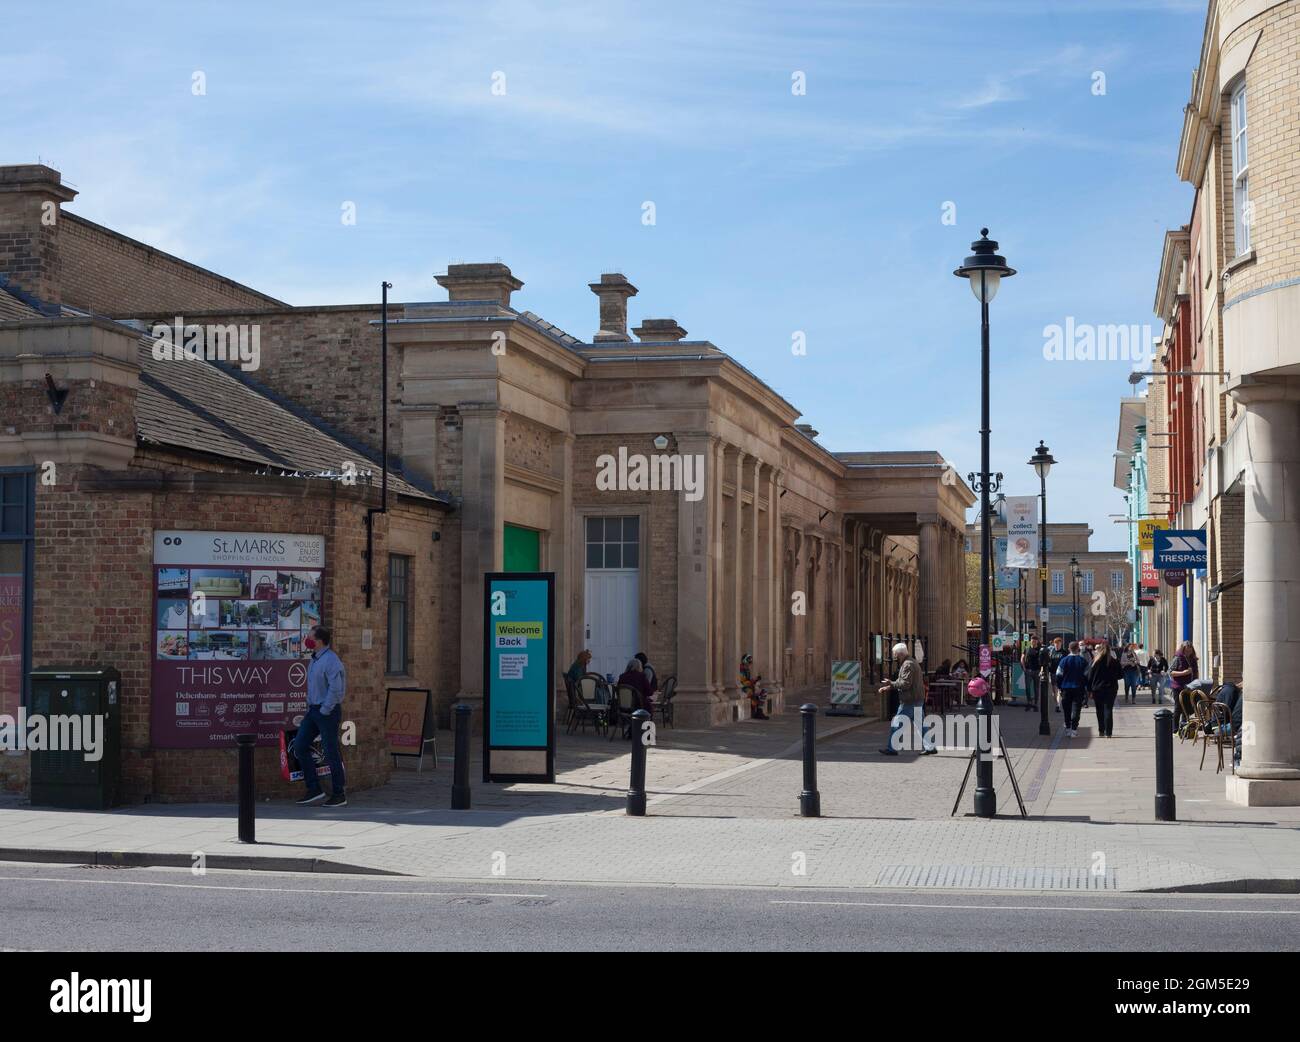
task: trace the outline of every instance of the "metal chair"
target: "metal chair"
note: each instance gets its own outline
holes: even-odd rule
[[[572,718],[570,724],[569,733],[580,723],[584,734],[586,723],[589,719],[596,728],[603,730],[608,728],[608,706],[598,701],[599,687],[596,681],[600,679],[593,674],[585,674],[572,689]]]
[[[676,726],[673,722],[673,700],[676,693],[677,679],[674,674],[665,679],[654,705],[654,710],[660,714],[662,722],[669,726]]]
[[[1202,756],[1200,769],[1203,769],[1205,756],[1209,744],[1213,739],[1217,752],[1217,761],[1216,774],[1224,771],[1224,745],[1228,745],[1230,752],[1235,750],[1235,737],[1232,730],[1230,711],[1228,706],[1223,702],[1203,700],[1197,704],[1198,716],[1202,723]]]

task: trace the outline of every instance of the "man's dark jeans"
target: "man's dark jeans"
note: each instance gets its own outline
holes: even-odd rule
[[[345,774],[339,751],[339,730],[341,719],[341,704],[328,714],[322,714],[317,706],[311,706],[298,731],[293,744],[294,754],[304,773],[304,780],[309,794],[313,795],[322,791],[311,754],[311,745],[316,735],[320,734],[325,763],[329,766],[333,793],[337,795],[345,792]]]
[[[1084,691],[1080,689],[1074,689],[1062,688],[1060,692],[1061,696],[1061,705],[1064,715],[1064,727],[1077,730],[1083,701]]]

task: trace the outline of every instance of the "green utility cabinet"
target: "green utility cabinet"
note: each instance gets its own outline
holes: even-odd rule
[[[121,765],[121,692],[119,672],[112,668],[47,668],[32,670],[28,717],[45,716],[48,735],[59,729],[58,718],[80,718],[79,728],[83,735],[80,749],[34,750],[30,752],[31,805],[85,809],[101,809],[115,806],[119,800]],[[95,715],[103,719],[97,759],[91,758],[87,725]],[[75,733],[75,729],[64,727],[63,734]]]

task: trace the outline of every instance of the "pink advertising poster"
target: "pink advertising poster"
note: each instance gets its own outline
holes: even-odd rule
[[[0,573],[0,714],[15,715],[19,706],[23,684],[23,602],[24,578],[22,574]]]
[[[207,748],[233,746],[238,733],[257,733],[261,744],[278,744],[280,729],[297,726],[306,708],[307,651],[303,640],[321,620],[320,599],[324,560],[324,537],[289,533],[155,532],[152,695],[151,710],[153,745],[158,748]]]

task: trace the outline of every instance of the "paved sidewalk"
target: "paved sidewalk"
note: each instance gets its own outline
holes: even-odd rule
[[[238,844],[233,805],[144,806],[99,813],[34,809],[9,800],[0,805],[0,858],[188,864],[200,852],[209,866],[378,871],[445,879],[858,888],[901,887],[1018,890],[1275,889],[1293,893],[1300,884],[1300,811],[1294,808],[1241,808],[1227,802],[1210,754],[1205,771],[1198,771],[1199,751],[1175,746],[1180,822],[1153,823],[1152,706],[1118,708],[1114,739],[1099,740],[1085,717],[1079,739],[1063,739],[1055,713],[1051,739],[1038,738],[1036,714],[1005,707],[998,718],[1032,818],[1020,821],[1003,761],[994,764],[1001,818],[991,821],[971,818],[973,777],[955,818],[949,817],[969,751],[946,748],[939,756],[882,758],[883,722],[820,717],[818,780],[824,818],[799,818],[798,714],[716,731],[659,730],[659,744],[649,750],[650,815],[639,820],[623,814],[629,756],[626,744],[592,735],[561,736],[555,786],[483,786],[473,768],[474,810],[449,811],[450,762],[418,775],[406,768],[384,789],[358,793],[338,812],[274,802],[258,804],[258,845]]]

